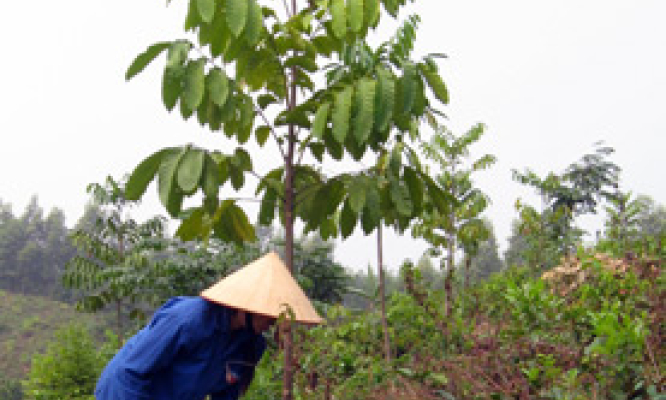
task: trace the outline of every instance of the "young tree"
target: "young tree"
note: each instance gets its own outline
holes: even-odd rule
[[[256,0],[191,0],[184,28],[196,34],[196,44],[186,40],[157,43],[138,56],[127,71],[126,78],[131,79],[163,52],[168,52],[162,87],[162,98],[167,110],[173,110],[177,104],[184,119],[195,115],[200,123],[245,145],[252,135],[262,147],[271,136],[281,157],[277,167],[268,171],[256,171],[250,154],[241,147],[230,153],[187,146],[160,150],[142,162],[134,171],[127,185],[128,199],[138,199],[157,175],[159,198],[171,216],[183,220],[176,234],[185,239],[218,237],[224,240],[241,242],[254,239],[254,231],[245,212],[233,198],[222,198],[220,189],[228,181],[236,191],[244,187],[246,173],[259,178],[255,192],[262,197],[258,222],[268,226],[278,214],[285,231],[285,263],[294,270],[294,221],[301,219],[307,232],[318,230],[324,239],[340,234],[348,238],[359,219],[365,234],[375,231],[386,214],[397,208],[403,221],[413,218],[415,208],[406,206],[425,191],[442,211],[446,201],[440,188],[414,164],[403,164],[405,154],[414,160],[414,152],[402,144],[410,137],[418,137],[419,120],[438,116],[427,95],[426,88],[441,102],[448,103],[448,92],[438,72],[434,54],[417,61],[408,57],[415,37],[412,29],[373,49],[364,41],[369,32],[377,27],[382,17],[381,6],[395,18],[406,0],[340,0],[284,1],[285,10],[273,9],[274,2],[261,3]],[[394,179],[381,179],[366,171],[324,176],[319,167],[326,157],[339,162],[346,154],[358,162],[367,152],[389,159]],[[285,323],[284,398],[291,400],[293,379],[290,325]],[[201,189],[202,205],[183,211],[183,198],[197,193]]]
[[[504,267],[504,263],[499,256],[497,239],[495,235],[494,230],[490,221],[486,220],[485,222],[488,229],[488,238],[484,241],[480,242],[478,250],[476,255],[472,261],[471,269],[478,280],[479,279],[484,279],[494,273],[501,271]]]
[[[607,218],[605,222],[606,232],[606,236],[613,244],[614,251],[617,255],[624,256],[626,252],[630,249],[631,243],[636,242],[639,231],[639,218],[642,211],[643,205],[635,199],[632,199],[632,192],[624,193],[619,191],[614,195],[609,198],[609,205],[605,207],[606,215]]]
[[[621,257],[625,256],[629,253],[649,254],[658,255],[666,234],[666,209],[662,206],[657,206],[652,199],[646,196],[637,196],[633,198],[631,193],[623,193],[618,191],[616,195],[609,199],[609,204],[606,208],[605,239],[601,241],[601,247]]]
[[[108,176],[105,185],[93,184],[87,188],[91,194],[98,213],[92,226],[81,226],[72,233],[71,238],[79,252],[67,265],[62,278],[65,286],[79,290],[82,297],[77,301],[77,307],[85,311],[95,312],[111,305],[115,307],[117,322],[117,334],[122,343],[123,337],[123,321],[127,313],[131,315],[137,312],[137,304],[146,297],[141,283],[150,267],[149,251],[153,245],[152,238],[162,236],[165,226],[163,217],[155,217],[143,223],[138,223],[126,214],[127,208],[132,204],[126,200],[123,186]]]
[[[523,184],[534,187],[540,195],[544,204],[544,212],[548,210],[548,215],[555,224],[550,224],[551,232],[555,235],[554,240],[560,240],[562,244],[562,254],[566,256],[573,251],[574,243],[584,233],[573,226],[574,219],[581,215],[590,213],[595,215],[598,203],[602,200],[612,198],[618,185],[620,169],[617,165],[606,159],[614,152],[613,148],[598,145],[594,153],[584,155],[579,162],[572,163],[561,176],[551,173],[544,179],[539,178],[537,174],[528,169],[523,174],[513,170],[514,179]],[[544,223],[543,214],[540,219],[542,227]]]
[[[480,140],[484,132],[484,125],[478,124],[462,135],[458,137],[444,127],[438,127],[429,143],[424,143],[422,147],[425,156],[436,163],[439,172],[436,176],[437,182],[450,199],[443,208],[434,207],[428,212],[424,213],[421,220],[414,228],[414,234],[427,240],[433,247],[433,251],[437,252],[443,247],[446,251],[446,273],[445,283],[447,316],[450,312],[453,299],[453,285],[455,266],[455,252],[462,247],[470,261],[475,254],[479,243],[487,237],[487,229],[482,219],[481,215],[488,205],[488,198],[482,191],[474,186],[471,178],[472,174],[490,167],[495,161],[495,157],[488,154],[482,156],[475,160],[470,160],[470,146]]]
[[[43,354],[37,354],[33,356],[29,375],[24,384],[25,399],[34,400],[69,399],[74,400],[92,400],[96,382],[103,367],[113,353],[109,354],[117,345],[113,340],[100,349],[93,340],[89,331],[85,326],[77,325],[69,325],[56,332],[56,339],[50,343]]]

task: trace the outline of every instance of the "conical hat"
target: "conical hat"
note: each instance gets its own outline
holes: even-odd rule
[[[201,293],[201,297],[213,302],[255,313],[275,317],[284,312],[288,314],[292,312],[296,321],[309,324],[318,324],[323,321],[313,307],[306,295],[287,269],[285,265],[276,253],[271,252],[224,278]]]

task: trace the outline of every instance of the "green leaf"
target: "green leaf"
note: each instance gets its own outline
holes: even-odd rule
[[[403,177],[409,191],[409,195],[412,201],[414,207],[417,211],[421,209],[422,206],[424,189],[423,184],[414,170],[406,166],[404,169]]]
[[[412,107],[412,115],[419,117],[423,116],[425,112],[428,105],[428,101],[426,95],[423,80],[420,75],[416,75],[414,79],[415,83],[415,96],[414,103]]]
[[[224,106],[225,103],[229,94],[229,80],[224,71],[217,67],[214,67],[209,73],[207,77],[206,84],[210,98],[214,104],[220,107]]]
[[[258,219],[260,225],[267,226],[271,224],[274,218],[275,210],[278,197],[277,192],[271,189],[267,189],[261,202],[259,215]]]
[[[234,157],[233,161],[241,170],[246,171],[250,171],[253,169],[252,162],[251,158],[249,154],[245,149],[238,147],[234,153]]]
[[[325,145],[321,143],[310,143],[308,146],[312,154],[319,163],[323,162],[323,154],[326,149]]]
[[[358,83],[355,95],[356,103],[356,117],[354,120],[354,134],[357,141],[361,145],[365,143],[370,136],[372,132],[375,113],[374,109],[375,99],[376,81],[369,79],[361,79]]]
[[[218,13],[215,17],[212,24],[211,29],[211,43],[210,47],[211,51],[211,55],[214,57],[219,57],[227,48],[232,37],[231,33],[226,25],[225,13]]]
[[[430,69],[425,66],[421,65],[421,71],[436,98],[444,104],[449,104],[449,94],[446,86],[444,82],[437,72]]]
[[[342,237],[345,238],[349,237],[353,232],[357,222],[357,214],[353,211],[349,201],[346,201],[342,209],[340,216],[340,229]]]
[[[204,159],[205,153],[200,149],[189,149],[183,156],[180,161],[177,172],[177,179],[178,185],[183,192],[187,194],[191,194],[197,189],[199,181],[202,175],[204,167]]]
[[[181,115],[184,120],[188,120],[193,114],[195,110],[190,109],[185,102],[181,100],[179,104],[180,105],[180,109]]]
[[[312,38],[312,43],[315,47],[318,54],[323,55],[329,58],[333,52],[338,48],[338,42],[335,38],[324,35],[321,36],[316,36],[313,40]]]
[[[415,80],[416,72],[415,66],[411,63],[405,63],[403,71],[403,75],[401,79],[402,95],[402,109],[399,111],[403,114],[407,114],[411,111],[413,106],[416,93],[416,84]]]
[[[227,26],[234,35],[234,36],[239,37],[246,25],[248,14],[248,0],[227,0],[226,3]]]
[[[392,17],[396,18],[398,13],[399,7],[398,0],[382,0],[383,3],[386,10]]]
[[[196,5],[200,16],[202,20],[206,23],[210,23],[213,19],[214,14],[215,10],[215,0],[196,0]]]
[[[172,148],[166,148],[156,152],[141,162],[134,170],[130,176],[125,188],[125,195],[128,200],[135,201],[140,199],[149,184],[154,178],[163,160],[163,157],[167,154],[173,153],[176,149]]]
[[[345,196],[345,185],[340,179],[330,179],[325,185],[323,189],[318,192],[315,201],[316,207],[322,210],[323,214],[327,217],[335,213]]]
[[[326,149],[328,153],[333,159],[337,160],[341,160],[344,154],[344,149],[342,144],[335,139],[332,133],[332,129],[330,127],[325,129],[325,132],[323,138]]]
[[[272,95],[268,94],[264,94],[259,96],[258,95],[257,102],[262,110],[265,110],[268,106],[268,105],[276,103],[279,100]]]
[[[447,195],[434,181],[431,177],[426,174],[420,174],[423,181],[426,185],[428,192],[428,197],[430,201],[434,204],[436,209],[441,213],[444,214],[448,212],[450,202],[454,199],[450,199]]]
[[[199,106],[196,111],[197,117],[197,121],[203,126],[208,123],[210,119],[211,109],[214,105],[210,99],[210,96],[208,90],[204,90],[204,96]]]
[[[342,91],[335,94],[334,97],[334,107],[332,115],[333,131],[333,135],[339,143],[343,143],[348,132],[351,115],[351,111],[353,92],[353,87],[347,86]]]
[[[326,124],[328,119],[328,115],[330,108],[330,102],[321,104],[316,113],[311,133],[314,138],[320,139],[322,138]]]
[[[380,0],[364,0],[364,13],[365,25],[369,27],[376,28],[378,24],[380,17]]]
[[[365,178],[363,175],[352,180],[350,184],[348,201],[352,209],[355,213],[360,213],[365,205],[365,199],[366,191]]]
[[[146,66],[150,63],[165,50],[171,46],[171,42],[161,42],[149,46],[147,50],[137,56],[130,66],[126,72],[125,79],[128,81],[135,76],[144,70]]]
[[[167,57],[167,62],[166,66],[167,68],[183,66],[188,56],[189,52],[192,47],[191,43],[183,40],[179,40],[172,43],[169,49]]]
[[[364,0],[347,0],[348,13],[349,21],[349,26],[353,32],[358,33],[362,30],[363,26],[364,18]]]
[[[250,125],[241,125],[238,130],[237,137],[238,140],[240,144],[244,144],[248,141],[252,134],[252,124],[248,124]]]
[[[187,64],[183,85],[182,100],[189,110],[196,110],[204,96],[205,86],[205,75],[204,68],[206,60],[202,58]]]
[[[181,94],[182,88],[182,81],[183,71],[182,67],[167,67],[164,72],[162,86],[162,97],[163,103],[168,111],[173,110]]]
[[[204,169],[202,183],[202,188],[205,196],[211,198],[217,198],[219,190],[219,188],[222,183],[220,178],[219,169],[218,165],[210,155],[206,153],[204,161]]]
[[[182,201],[182,196],[175,184],[176,171],[181,159],[187,150],[187,148],[183,148],[179,151],[168,155],[162,163],[158,171],[158,189],[160,201],[167,210],[171,216],[176,216],[180,210],[180,205]]]
[[[398,213],[405,216],[410,216],[413,211],[413,205],[409,196],[409,192],[407,188],[402,184],[398,181],[391,181],[391,199],[396,206]]]
[[[305,111],[301,109],[295,109],[291,110],[283,111],[276,119],[275,125],[279,126],[290,125],[295,125],[307,129],[311,128],[311,123],[307,116]]]
[[[214,229],[216,235],[223,240],[232,241],[241,244],[246,241],[252,241],[256,239],[254,228],[250,223],[248,218],[244,211],[231,200],[224,200],[216,213]]]
[[[286,60],[285,67],[298,67],[309,72],[315,72],[319,70],[319,69],[313,57],[303,56],[293,56]]]
[[[258,0],[248,0],[247,22],[244,35],[247,41],[250,46],[254,46],[258,43],[261,36],[263,25],[263,18],[261,8],[257,1]]]
[[[266,142],[269,136],[270,132],[270,127],[265,125],[262,125],[257,128],[255,132],[257,143],[261,146],[263,146]]]
[[[335,222],[332,218],[328,218],[321,223],[319,229],[320,234],[323,240],[328,240],[337,237],[337,228]]]
[[[197,208],[184,220],[182,222],[175,233],[175,236],[179,238],[184,241],[188,241],[193,240],[200,236],[203,229],[203,220],[204,212],[202,208]]]
[[[347,21],[345,4],[345,0],[332,0],[331,4],[332,28],[334,34],[337,38],[341,39],[346,36],[347,28]]]
[[[194,31],[198,28],[205,24],[202,20],[195,0],[189,0],[188,3],[189,3],[184,25],[184,31]]]
[[[395,95],[395,84],[391,72],[383,68],[377,68],[377,74],[378,80],[376,101],[375,108],[375,126],[378,131],[382,132],[388,129],[391,120],[394,107]]]
[[[370,233],[380,224],[381,218],[381,198],[377,186],[373,184],[367,186],[365,206],[361,218],[362,229],[366,235]]]
[[[243,101],[239,108],[240,108],[240,122],[243,127],[252,127],[256,116],[255,112],[253,100],[249,97],[244,97]]]

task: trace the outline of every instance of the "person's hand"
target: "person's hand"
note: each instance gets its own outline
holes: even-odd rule
[[[227,371],[226,376],[226,380],[228,384],[235,384],[238,380],[238,376],[232,372],[231,371]]]

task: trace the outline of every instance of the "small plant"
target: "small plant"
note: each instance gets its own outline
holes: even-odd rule
[[[24,390],[26,399],[35,400],[59,400],[63,399],[78,400],[94,400],[93,392],[98,377],[103,367],[113,353],[113,349],[117,349],[118,343],[110,337],[106,345],[99,352],[88,330],[80,325],[72,324],[56,332],[56,340],[49,345],[45,353],[35,355],[32,360],[32,364],[28,378],[24,383]]]

